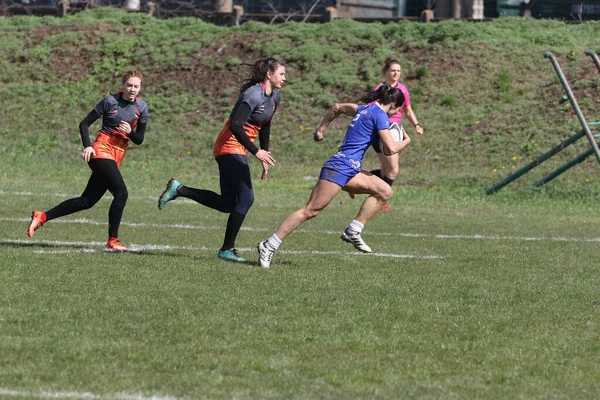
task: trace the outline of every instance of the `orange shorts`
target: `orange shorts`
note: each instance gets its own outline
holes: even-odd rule
[[[95,156],[91,155],[90,159],[98,158],[103,159],[110,159],[115,161],[119,168],[125,155],[127,146],[128,144],[126,140],[116,136],[107,134],[100,132],[92,146],[96,154]]]

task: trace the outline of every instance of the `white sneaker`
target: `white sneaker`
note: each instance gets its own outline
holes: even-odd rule
[[[267,244],[266,241],[262,241],[257,244],[257,247],[259,255],[259,261],[260,265],[264,268],[269,268],[275,250],[271,249]]]
[[[371,253],[372,249],[364,242],[360,234],[361,233],[353,234],[349,234],[346,230],[341,234],[341,239],[346,242],[350,243],[358,250],[364,253]]]

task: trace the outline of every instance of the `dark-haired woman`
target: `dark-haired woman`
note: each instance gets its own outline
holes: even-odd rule
[[[122,77],[123,91],[117,94],[111,95],[101,100],[79,125],[80,134],[84,148],[80,155],[87,162],[92,174],[84,191],[80,197],[70,199],[45,212],[36,210],[32,214],[32,218],[28,230],[28,236],[32,237],[35,231],[48,221],[93,207],[108,190],[114,196],[109,212],[108,241],[106,245],[107,249],[117,251],[128,251],[127,247],[121,244],[118,239],[118,232],[123,212],[128,196],[127,188],[119,169],[130,140],[139,146],[143,142],[148,119],[148,108],[146,103],[137,97],[142,86],[143,76],[141,72],[134,70],[126,72]],[[89,126],[102,116],[102,127],[92,145],[89,135]]]
[[[400,89],[404,95],[405,101],[404,106],[399,109],[398,112],[390,117],[390,122],[394,122],[401,126],[402,115],[406,115],[407,119],[413,124],[417,133],[421,135],[423,131],[411,106],[409,92],[407,88],[398,81],[401,74],[401,67],[399,62],[391,57],[387,57],[384,61],[381,71],[385,77],[385,81],[376,86],[373,90],[376,90],[383,85],[387,85],[391,87]],[[380,161],[381,168],[369,171],[379,177],[391,186],[397,177],[399,172],[399,158],[398,154],[387,155],[383,153],[379,146],[379,142],[375,142],[372,146]],[[322,140],[324,131],[330,122],[338,116],[342,114],[353,116],[355,111],[346,104],[337,103],[329,111],[331,118],[326,117],[314,133],[314,138],[317,142]],[[390,210],[389,206],[384,203],[382,209],[386,211]],[[350,196],[354,198],[355,193],[349,192]]]
[[[263,169],[261,179],[266,181],[269,165],[274,165],[275,161],[268,150],[271,124],[271,120],[280,101],[279,89],[286,83],[284,63],[273,58],[266,58],[257,61],[252,65],[250,77],[246,79],[240,90],[240,95],[224,127],[218,136],[213,151],[219,169],[221,195],[209,190],[190,188],[171,178],[158,201],[158,208],[163,209],[166,203],[178,197],[189,198],[207,207],[229,214],[223,244],[218,253],[218,257],[225,260],[237,262],[247,261],[238,255],[235,245],[235,241],[244,220],[254,201],[254,195],[247,155],[248,151],[262,163]],[[260,149],[252,142],[259,137]]]
[[[336,196],[342,190],[360,194],[369,194],[362,204],[358,214],[341,235],[342,240],[352,244],[361,252],[372,252],[360,235],[364,226],[380,209],[382,205],[394,194],[391,187],[378,177],[361,169],[363,156],[369,146],[381,139],[386,154],[394,154],[400,151],[411,142],[407,134],[402,142],[394,142],[389,129],[389,117],[395,114],[404,104],[404,97],[401,90],[384,85],[362,98],[364,102],[372,104],[361,106],[350,104],[341,106],[357,109],[355,115],[350,123],[338,152],[327,161],[321,170],[320,177],[312,192],[306,205],[289,215],[281,224],[273,235],[266,240],[258,243],[259,262],[262,267],[269,268],[274,252],[280,247],[281,241],[306,221],[317,216]],[[326,118],[334,114],[327,112]]]

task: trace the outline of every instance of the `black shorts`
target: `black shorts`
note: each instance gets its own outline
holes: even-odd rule
[[[378,140],[372,144],[372,147],[375,152],[379,154],[383,153],[382,149],[380,147],[380,140]]]

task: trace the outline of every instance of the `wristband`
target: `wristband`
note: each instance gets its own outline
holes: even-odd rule
[[[420,126],[420,123],[418,123],[413,126],[415,127]]]

